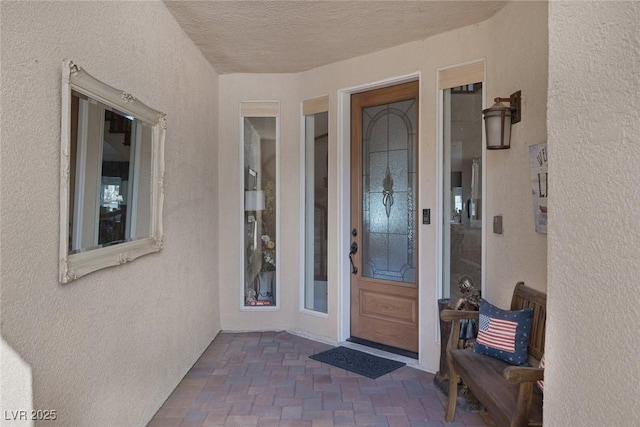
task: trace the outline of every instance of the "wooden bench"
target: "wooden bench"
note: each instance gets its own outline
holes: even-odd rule
[[[462,380],[494,419],[498,426],[542,426],[542,395],[535,382],[543,379],[544,369],[538,368],[540,359],[544,353],[544,346],[546,311],[546,295],[519,282],[515,287],[511,303],[511,310],[520,310],[529,307],[533,309],[532,329],[528,346],[528,360],[531,367],[512,366],[500,360],[484,355],[475,353],[472,349],[460,349],[462,342],[459,338],[461,319],[471,318],[479,321],[479,311],[467,311],[445,310],[441,311],[441,320],[453,322],[447,348],[447,360],[449,368],[449,391],[446,421],[450,422],[454,420],[456,407],[458,377]]]

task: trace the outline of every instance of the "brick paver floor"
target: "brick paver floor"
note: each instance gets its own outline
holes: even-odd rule
[[[252,427],[257,426],[307,427],[352,426],[470,427],[487,425],[480,414],[459,412],[452,423],[444,423],[446,398],[433,384],[433,374],[406,366],[373,380],[308,358],[312,354],[328,349],[332,346],[283,332],[262,332],[258,333],[220,333],[186,375],[152,419],[147,427],[228,426]]]

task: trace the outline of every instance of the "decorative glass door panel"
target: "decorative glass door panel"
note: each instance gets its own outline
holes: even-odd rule
[[[415,200],[416,173],[415,169],[416,105],[415,100],[407,100],[380,106],[363,108],[362,121],[363,137],[362,158],[363,204],[362,215],[363,231],[362,244],[363,268],[362,275],[365,277],[411,283],[415,283]]]
[[[351,339],[369,341],[413,352],[418,351],[418,319],[417,258],[416,198],[417,191],[418,81],[352,95],[351,224],[351,245],[349,255],[351,266]]]

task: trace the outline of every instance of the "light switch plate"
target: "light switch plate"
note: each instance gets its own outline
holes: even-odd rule
[[[498,234],[503,234],[503,219],[502,215],[498,215],[493,217],[493,233]]]

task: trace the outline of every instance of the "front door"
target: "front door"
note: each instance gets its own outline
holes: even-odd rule
[[[352,131],[351,154],[351,337],[386,345],[413,352],[418,352],[417,222],[416,205],[417,186],[418,98],[418,81],[351,95],[351,127]]]

